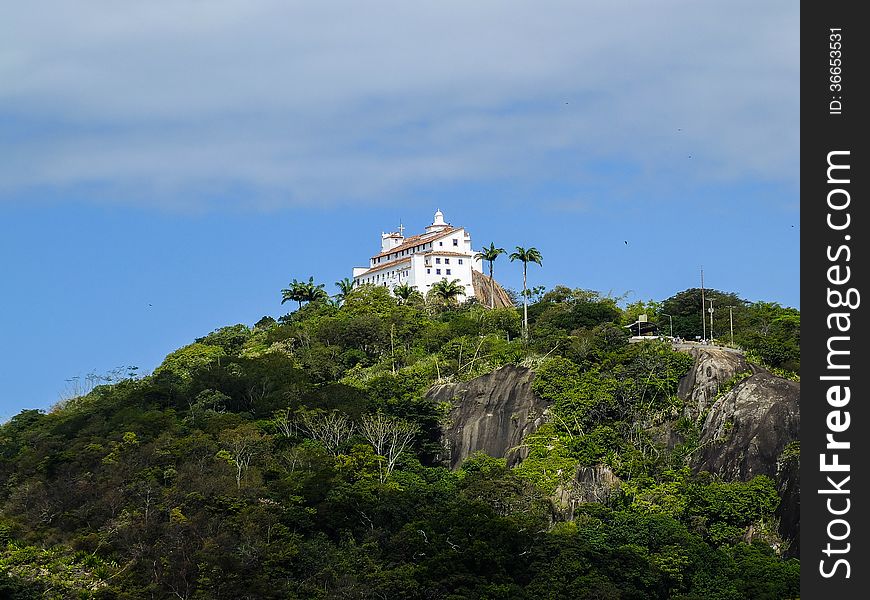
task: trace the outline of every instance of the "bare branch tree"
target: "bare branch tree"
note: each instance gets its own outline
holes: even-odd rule
[[[288,406],[287,408],[281,409],[275,412],[271,421],[272,424],[278,432],[288,438],[296,437],[299,432],[299,423],[294,414]]]
[[[275,457],[280,465],[289,472],[292,473],[298,468],[310,468],[310,460],[308,454],[298,445],[278,452]]]
[[[261,433],[254,427],[247,425],[243,425],[225,432],[221,436],[222,445],[228,456],[229,460],[236,468],[236,476],[237,488],[240,489],[243,476],[249,468],[254,458],[261,449],[264,439]]]
[[[318,411],[301,412],[299,418],[301,426],[312,438],[322,443],[331,454],[338,455],[343,445],[352,436],[355,426],[348,416],[336,411],[325,413]]]
[[[413,424],[403,420],[389,417],[379,413],[372,415],[367,415],[362,418],[360,429],[363,436],[373,447],[376,454],[384,459],[379,462],[380,480],[382,484],[392,472],[399,458],[412,442],[417,432],[417,427]]]

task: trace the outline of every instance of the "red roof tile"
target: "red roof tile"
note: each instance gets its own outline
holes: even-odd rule
[[[421,253],[426,256],[432,255],[445,256],[452,256],[473,258],[473,255],[458,252],[439,250],[432,250]]]
[[[440,239],[455,232],[460,228],[449,227],[437,233],[428,233],[420,234],[406,238],[402,244],[391,249],[380,253],[373,256],[372,259],[375,259],[412,248],[416,246]]]
[[[395,266],[404,262],[410,262],[411,257],[404,257],[399,259],[398,259],[369,268],[368,270],[355,277],[356,278],[362,277],[375,272],[389,268]]]

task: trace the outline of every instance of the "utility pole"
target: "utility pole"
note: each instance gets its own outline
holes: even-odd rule
[[[704,291],[704,276],[703,267],[701,267],[700,276],[701,274],[701,304],[702,314],[701,312],[702,320],[702,330],[703,332],[702,341],[706,341],[706,322],[705,311],[706,307]]]
[[[713,300],[711,299],[707,301],[710,303],[709,311],[710,317],[710,340],[712,344],[714,338],[713,329],[713,315],[714,311],[713,304]]]
[[[670,337],[673,338],[673,324],[672,315],[671,315],[664,313],[658,313],[662,316],[665,316],[669,317],[670,323]]]
[[[732,346],[734,346],[733,323],[733,306],[729,306],[729,310],[730,332],[730,341]]]

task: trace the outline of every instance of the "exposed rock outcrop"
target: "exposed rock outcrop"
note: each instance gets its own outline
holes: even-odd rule
[[[703,448],[697,464],[699,469],[718,474],[729,480],[747,480],[760,473],[775,478],[777,461],[787,445],[799,438],[800,420],[799,408],[800,384],[761,371],[746,379],[718,400],[712,407],[703,425],[701,441]]]
[[[792,543],[785,555],[799,557],[800,551],[798,542],[800,538],[800,464],[799,447],[793,450],[793,446],[787,446],[786,450],[780,458],[777,464],[776,483],[781,502],[775,514],[780,520],[779,534],[785,539],[789,539]]]
[[[692,370],[680,380],[678,391],[678,396],[682,399],[687,401],[687,411],[691,417],[695,417],[704,412],[711,404],[723,385],[739,373],[750,371],[754,371],[753,367],[737,352],[716,348],[693,348],[688,351],[695,360]]]
[[[693,465],[696,471],[708,471],[719,475],[726,480],[747,480],[757,475],[765,475],[774,479],[781,496],[781,503],[776,515],[780,518],[780,535],[796,545],[799,523],[799,459],[795,452],[786,452],[792,443],[799,441],[800,421],[800,384],[765,372],[758,372],[737,385],[713,404],[703,426],[701,440],[702,448]]]
[[[579,466],[574,476],[567,484],[557,487],[553,497],[553,501],[557,510],[568,520],[573,519],[575,509],[579,504],[591,502],[606,503],[619,489],[621,481],[607,465],[595,465],[590,467]]]
[[[701,432],[701,449],[692,462],[693,471],[708,471],[728,480],[748,480],[758,474],[773,478],[782,499],[777,515],[780,519],[780,536],[792,542],[791,555],[797,555],[800,505],[799,457],[800,385],[751,366],[740,354],[714,348],[691,349],[696,361],[692,369],[681,381],[679,393],[688,406],[687,412],[696,417],[708,411]],[[528,450],[521,445],[525,436],[535,431],[545,419],[548,404],[533,394],[531,384],[534,374],[528,367],[505,366],[493,372],[464,383],[433,386],[426,395],[435,402],[451,402],[448,424],[443,428],[444,462],[454,469],[476,450],[504,459],[513,467],[527,457]],[[619,479],[605,466],[580,467],[569,484],[557,490],[553,501],[570,513],[577,502],[602,501],[619,488]],[[682,438],[669,421],[652,432],[658,443],[672,448]],[[717,399],[724,384],[736,375],[747,371],[754,373]]]
[[[491,282],[490,278],[482,273],[472,269],[472,283],[475,296],[480,304],[487,307],[491,307],[491,298],[494,294],[494,302],[493,306],[497,308],[512,307],[513,303],[508,295],[502,287],[495,281]]]
[[[426,397],[438,402],[451,402],[453,406],[449,414],[448,425],[444,428],[442,440],[445,450],[444,462],[454,469],[466,458],[476,451],[483,451],[493,457],[506,458],[509,465],[517,464],[527,456],[528,450],[521,446],[524,437],[535,430],[543,421],[547,404],[532,392],[531,385],[533,374],[531,369],[509,365],[464,383],[439,385],[430,389]]]

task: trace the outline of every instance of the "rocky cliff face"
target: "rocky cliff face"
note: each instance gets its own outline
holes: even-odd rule
[[[606,503],[613,495],[617,493],[622,482],[613,472],[610,468],[604,465],[595,465],[590,467],[578,466],[574,476],[565,484],[557,487],[552,498],[555,509],[562,514],[565,519],[572,520],[577,506],[583,503],[592,502]]]
[[[780,536],[793,542],[792,553],[798,555],[799,512],[800,500],[799,457],[794,445],[799,440],[800,422],[800,384],[760,371],[741,382],[712,405],[702,428],[701,451],[695,459],[693,466],[696,471],[706,471],[717,474],[727,480],[747,480],[756,475],[765,475],[774,479],[781,498],[781,503],[776,515],[780,518]]]
[[[498,308],[512,307],[513,303],[509,296],[498,282],[492,281],[487,276],[482,273],[472,269],[472,283],[475,296],[482,306]]]
[[[754,370],[739,353],[716,348],[693,348],[688,351],[695,360],[693,368],[680,382],[678,390],[678,396],[687,402],[686,410],[689,416],[696,417],[707,409],[724,384],[739,373]]]
[[[517,464],[527,456],[527,449],[520,447],[525,436],[534,431],[542,422],[548,405],[532,393],[531,384],[533,374],[531,369],[509,365],[465,383],[438,385],[429,390],[427,397],[438,402],[450,402],[453,406],[442,438],[445,449],[445,462],[453,469],[471,454],[481,450],[494,457],[507,458],[509,465]]]
[[[712,348],[691,349],[696,362],[680,383],[679,394],[687,402],[687,413],[696,417],[708,410],[702,429],[701,448],[691,464],[695,471],[708,471],[728,480],[747,480],[756,475],[766,475],[774,479],[782,499],[778,512],[781,537],[793,542],[792,553],[796,555],[799,526],[799,452],[795,444],[799,438],[800,420],[799,408],[800,385],[749,365],[740,354]],[[531,392],[533,372],[527,368],[506,366],[465,383],[434,386],[426,395],[432,400],[452,403],[448,424],[442,432],[446,463],[453,469],[472,453],[481,450],[494,457],[506,458],[511,466],[527,457],[527,450],[521,447],[523,439],[543,422],[548,405]],[[563,504],[570,505],[569,499],[587,501],[612,492],[619,484],[612,473],[592,469],[579,470],[572,483],[574,488],[561,490]],[[740,372],[755,372],[721,397],[716,398],[723,384]],[[676,435],[669,425],[655,434],[663,444],[673,446]]]
[[[761,371],[746,379],[718,400],[712,407],[703,425],[701,442],[703,449],[696,464],[697,468],[718,474],[726,479],[747,480],[759,474],[775,477],[779,458],[789,443],[799,438],[800,420],[799,408],[800,384]]]

